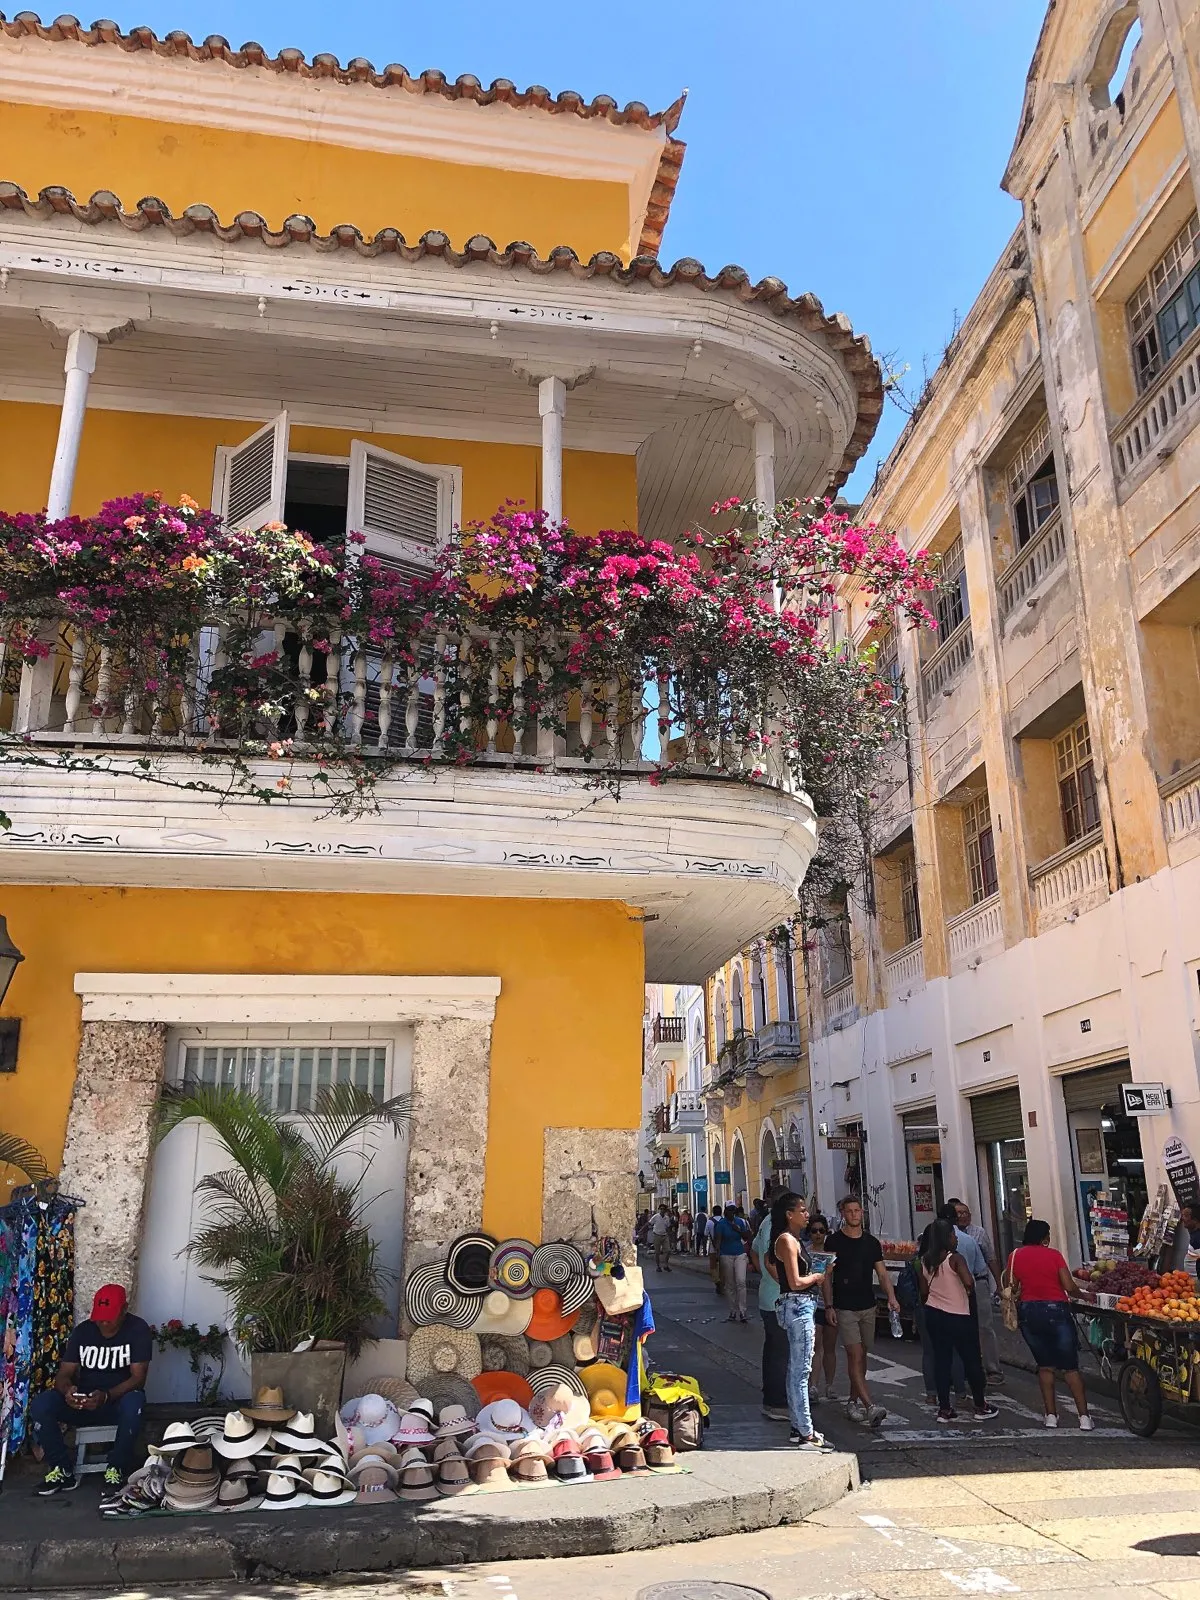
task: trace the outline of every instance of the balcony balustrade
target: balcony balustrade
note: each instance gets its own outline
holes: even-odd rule
[[[1200,415],[1200,341],[1193,338],[1192,343],[1178,355],[1121,421],[1113,436],[1113,457],[1118,479],[1130,478],[1144,463],[1156,464],[1165,439],[1176,433],[1177,426]]]
[[[1001,574],[997,583],[1001,619],[1006,619],[1039,584],[1048,573],[1065,560],[1066,536],[1060,514],[1056,512]]]
[[[1160,792],[1163,798],[1165,827],[1168,841],[1172,843],[1192,835],[1200,835],[1200,762],[1196,762],[1160,783]]]
[[[669,1105],[669,1132],[681,1134],[689,1134],[702,1132],[705,1125],[705,1113],[703,1099],[699,1093],[691,1090],[678,1090],[671,1098]]]
[[[685,1026],[686,1018],[679,1016],[657,1015],[654,1020],[653,1029],[653,1042],[657,1044],[665,1044],[680,1045],[686,1042]]]
[[[832,1028],[843,1027],[854,1018],[856,1011],[853,978],[848,978],[837,985],[824,991],[824,1014],[827,1027]]]
[[[945,692],[954,678],[959,674],[973,655],[973,638],[969,616],[950,635],[923,667],[922,680],[924,699],[927,706],[939,695]]]
[[[771,1071],[783,1070],[787,1063],[798,1060],[802,1052],[802,1044],[800,1024],[798,1020],[779,1020],[762,1025],[755,1035],[756,1051],[755,1067],[764,1075],[770,1075]]]
[[[1031,870],[1030,876],[1034,897],[1038,933],[1095,907],[1108,897],[1109,889],[1107,859],[1101,833],[1098,829]]]
[[[1003,949],[1003,928],[999,893],[996,893],[946,922],[948,952],[952,970],[997,953]]]
[[[914,990],[924,986],[923,940],[917,939],[885,959],[885,985],[889,1004],[894,1003]]]

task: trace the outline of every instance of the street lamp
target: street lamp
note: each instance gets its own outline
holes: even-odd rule
[[[8,934],[5,918],[0,914],[0,1003],[2,1005],[18,965],[25,959],[23,954],[14,944]]]

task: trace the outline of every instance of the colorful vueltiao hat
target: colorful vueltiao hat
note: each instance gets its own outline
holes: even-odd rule
[[[517,1298],[527,1298],[534,1292],[531,1280],[532,1260],[535,1248],[530,1241],[518,1238],[511,1238],[498,1243],[492,1255],[489,1273],[489,1281],[493,1287]]]
[[[447,1283],[441,1265],[429,1264],[412,1269],[405,1284],[404,1301],[405,1314],[416,1328],[441,1323],[458,1328],[470,1328],[477,1319],[485,1297],[480,1293],[467,1294]]]
[[[465,1294],[485,1294],[489,1287],[489,1271],[493,1253],[497,1247],[497,1241],[491,1236],[481,1232],[462,1234],[451,1243],[445,1267],[445,1282]]]

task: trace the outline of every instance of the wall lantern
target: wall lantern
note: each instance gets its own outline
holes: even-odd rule
[[[5,918],[0,914],[0,1003],[2,1005],[18,965],[25,959],[23,954],[14,944],[8,934]]]

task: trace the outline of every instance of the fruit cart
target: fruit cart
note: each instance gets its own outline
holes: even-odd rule
[[[1115,1380],[1124,1422],[1135,1435],[1148,1438],[1159,1428],[1165,1400],[1183,1406],[1200,1405],[1200,1304],[1195,1277],[1183,1272],[1166,1273],[1122,1296],[1097,1293],[1095,1302],[1071,1301],[1071,1308],[1085,1348],[1091,1352],[1103,1376]]]

